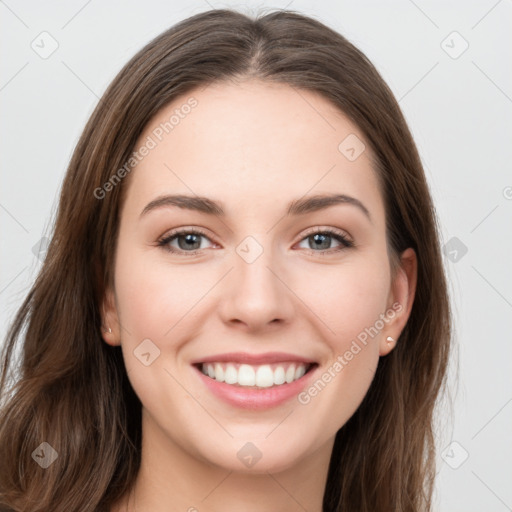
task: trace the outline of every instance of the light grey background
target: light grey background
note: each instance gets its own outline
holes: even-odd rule
[[[247,13],[286,7],[313,16],[346,36],[372,60],[394,92],[411,127],[423,160],[439,217],[454,312],[459,365],[458,388],[455,384],[457,359],[451,365],[451,388],[455,394],[453,412],[446,404],[438,434],[440,451],[435,510],[442,512],[500,512],[512,509],[512,334],[512,227],[512,127],[512,0],[451,1],[341,1],[225,2],[149,0],[144,2],[83,0],[35,2],[0,1],[0,32],[1,174],[0,205],[1,245],[0,303],[2,336],[35,277],[40,265],[38,246],[51,225],[65,169],[80,134],[99,97],[125,62],[153,37],[180,20],[211,8],[232,7]],[[53,43],[59,47],[47,57]]]

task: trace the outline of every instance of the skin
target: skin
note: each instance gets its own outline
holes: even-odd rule
[[[274,510],[320,512],[335,432],[354,414],[367,392],[380,359],[396,346],[386,342],[387,335],[397,340],[409,317],[416,285],[418,260],[412,248],[402,253],[401,268],[393,280],[386,245],[384,204],[371,163],[369,146],[355,161],[349,161],[337,146],[351,133],[365,141],[359,129],[322,96],[285,85],[250,80],[238,83],[219,83],[196,89],[165,107],[151,120],[136,147],[192,95],[199,104],[148,154],[130,174],[126,199],[122,207],[114,273],[114,288],[107,291],[103,305],[103,323],[113,331],[102,334],[106,343],[121,346],[129,379],[142,404],[142,464],[132,496],[125,496],[112,510],[222,512]],[[231,351],[252,352],[283,351],[308,357],[320,363],[319,376],[350,348],[352,341],[398,301],[402,308],[307,405],[294,399],[265,411],[240,410],[213,396],[189,364],[193,359]],[[285,215],[286,205],[295,198],[335,192],[358,198],[370,212],[371,221],[356,207],[346,203],[291,218]],[[145,206],[159,195],[179,194],[206,196],[222,203],[226,218],[170,206],[159,208],[139,217]],[[156,245],[159,238],[178,227],[200,228],[208,234],[200,239],[200,253],[190,256],[176,238],[170,245],[182,254],[173,254]],[[307,230],[315,227],[340,229],[356,246],[336,251],[342,244],[333,237],[318,249]],[[147,367],[132,352],[147,337],[160,349],[160,355]],[[264,252],[250,264],[235,251],[248,235],[257,240]],[[263,455],[250,469],[242,464],[236,453],[251,441]]]

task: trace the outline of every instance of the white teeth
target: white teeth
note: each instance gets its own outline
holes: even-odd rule
[[[279,365],[274,371],[274,384],[279,385],[284,383],[285,381],[285,372],[283,367]]]
[[[256,374],[256,385],[259,387],[269,387],[274,384],[273,377],[273,372],[269,365],[264,365],[258,367]]]
[[[295,375],[295,365],[292,364],[287,370],[285,375],[285,379],[287,383],[291,383],[294,379]]]
[[[251,366],[246,364],[242,364],[239,368],[238,373],[238,383],[243,386],[254,386],[256,382],[256,377],[255,370]]]
[[[224,373],[224,371],[221,364],[220,363],[216,363],[215,365],[214,378],[220,382],[224,382],[225,378]]]
[[[225,382],[228,384],[235,384],[240,386],[265,388],[290,383],[302,377],[305,373],[309,365],[302,363],[285,363],[277,365],[270,365],[270,364],[255,366],[247,364],[225,363],[203,363],[201,366],[202,373],[220,382]]]
[[[236,369],[233,365],[228,364],[226,368],[225,375],[224,373],[225,382],[229,384],[233,384],[237,383],[238,379],[238,373]]]
[[[299,379],[301,377],[305,374],[305,368],[303,365],[299,365],[296,370],[295,373],[295,380]]]

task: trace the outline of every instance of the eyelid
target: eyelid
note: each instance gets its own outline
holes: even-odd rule
[[[347,233],[339,228],[319,226],[316,226],[308,230],[303,234],[302,233],[300,240],[296,243],[300,243],[309,237],[318,233],[320,234],[324,234],[338,241],[340,245],[334,248],[321,250],[305,249],[308,254],[324,257],[335,256],[347,249],[355,248],[356,245],[351,236]]]
[[[322,255],[335,254],[344,249],[355,247],[355,244],[351,236],[344,231],[338,228],[330,227],[317,226],[308,229],[294,245],[317,233],[321,234],[325,234],[336,240],[340,243],[341,247],[322,250],[305,249],[311,254]],[[169,244],[171,240],[181,235],[189,234],[193,234],[201,236],[209,240],[213,243],[218,245],[202,228],[183,226],[169,231],[160,237],[157,241],[157,245],[172,253],[180,255],[191,256],[198,254],[205,249],[198,249],[191,251],[178,250],[169,248]]]
[[[354,243],[352,237],[345,231],[338,228],[331,227],[325,226],[316,226],[309,229],[304,233],[299,241],[302,241],[306,237],[310,236],[317,233],[330,233],[335,234],[345,239],[349,242]]]
[[[167,250],[172,253],[192,255],[196,254],[203,249],[199,249],[192,251],[185,251],[173,249],[169,249],[168,245],[172,239],[178,236],[188,234],[194,234],[202,236],[210,241],[215,244],[216,243],[202,228],[184,226],[177,228],[173,229],[167,232],[163,235],[157,240],[157,245]]]

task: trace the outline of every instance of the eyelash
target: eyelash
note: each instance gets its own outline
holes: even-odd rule
[[[316,228],[306,234],[300,241],[301,242],[305,239],[313,235],[318,234],[328,235],[342,244],[337,248],[318,251],[312,250],[308,250],[310,254],[318,254],[323,255],[336,253],[345,249],[355,247],[355,244],[346,237],[340,230]],[[193,256],[200,253],[201,249],[190,251],[177,250],[169,247],[171,241],[181,235],[191,234],[202,236],[210,240],[206,233],[197,228],[188,229],[184,228],[172,232],[159,239],[157,243],[158,246],[171,253],[187,256]]]

